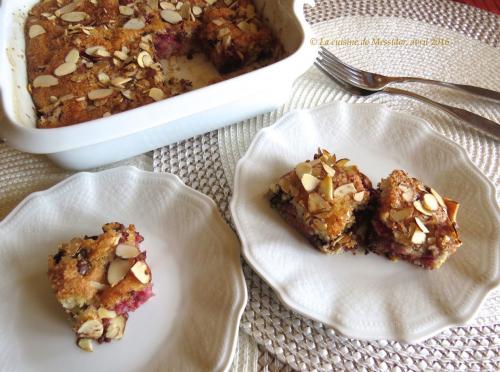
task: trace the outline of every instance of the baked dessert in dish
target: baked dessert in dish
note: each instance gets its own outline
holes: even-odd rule
[[[304,162],[297,165],[294,170],[286,174],[270,187],[270,202],[272,207],[276,209],[285,220],[301,232],[311,243],[317,249],[324,253],[332,254],[355,249],[360,238],[354,231],[354,225],[368,207],[373,192],[370,180],[354,165],[350,165],[348,159],[338,159],[326,150],[319,149],[313,160]]]
[[[282,48],[267,25],[260,19],[252,0],[171,0],[167,1],[149,0],[46,0],[38,3],[30,10],[25,27],[29,89],[38,115],[37,128],[52,128],[70,125],[111,115],[170,97],[226,79],[273,62],[281,58]]]
[[[381,181],[375,198],[376,204],[376,212],[373,217],[372,224],[372,234],[370,241],[369,250],[393,260],[404,260],[427,269],[437,269],[454,253],[461,244],[457,228],[456,218],[459,204],[453,200],[441,197],[435,190],[423,184],[420,180],[410,177],[404,170],[394,170],[389,176]]]
[[[87,351],[93,351],[92,339],[100,343],[122,338],[128,317],[128,313],[137,309],[153,295],[151,270],[146,262],[146,252],[139,249],[143,238],[135,229],[134,225],[125,226],[119,223],[108,223],[103,226],[103,234],[91,237],[75,238],[59,247],[58,252],[48,258],[48,276],[57,299],[71,319],[78,346]]]

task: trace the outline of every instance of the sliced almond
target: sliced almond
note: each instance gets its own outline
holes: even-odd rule
[[[75,23],[80,22],[86,19],[88,15],[88,14],[84,12],[76,11],[77,12],[72,12],[66,13],[61,15],[61,19],[67,22]]]
[[[182,4],[179,10],[179,12],[182,18],[186,20],[190,19],[191,13],[191,5],[188,3],[186,2]]]
[[[134,264],[130,270],[131,270],[134,275],[142,284],[148,284],[151,278],[149,272],[148,266],[143,261],[139,261]]]
[[[79,328],[77,332],[79,336],[87,337],[89,338],[96,339],[100,337],[103,333],[103,327],[102,323],[98,320],[94,319],[90,319],[83,323]]]
[[[365,192],[363,191],[359,192],[358,192],[354,194],[353,199],[357,202],[362,202],[364,198],[365,194]]]
[[[460,204],[455,201],[451,200],[452,199],[445,198],[443,201],[445,204],[448,214],[448,216],[451,222],[455,223],[457,218],[458,210],[459,210]]]
[[[411,216],[413,212],[413,208],[406,208],[402,209],[398,209],[400,210],[392,209],[390,210],[390,214],[389,214],[392,221],[396,222],[400,222],[406,219]]]
[[[333,168],[327,164],[323,162],[321,163],[323,167],[328,176],[333,177],[334,177],[336,172],[334,168]]]
[[[437,199],[431,194],[425,194],[423,198],[423,206],[428,210],[433,211],[437,210],[439,206],[438,203]]]
[[[130,100],[134,99],[133,98],[133,96],[131,90],[122,90],[121,93],[124,97]]]
[[[76,9],[76,8],[78,4],[76,1],[72,1],[74,2],[71,2],[61,8],[56,10],[54,13],[57,17],[59,17],[64,14],[71,12]]]
[[[108,97],[113,93],[113,89],[97,89],[90,91],[88,94],[88,98],[92,100],[94,100],[103,99]]]
[[[90,281],[90,285],[94,288],[98,290],[101,290],[105,288],[106,286],[103,284],[99,282],[94,281]]]
[[[310,174],[303,174],[302,178],[301,176],[301,181],[302,185],[307,192],[311,192],[312,191],[319,185],[320,181],[319,179],[315,177]]]
[[[82,338],[78,340],[78,346],[82,349],[88,352],[93,352],[93,344],[91,339],[86,338]]]
[[[78,49],[74,48],[68,52],[68,53],[65,58],[65,62],[67,63],[71,63],[76,64],[78,61],[80,57],[80,55]]]
[[[443,199],[439,193],[435,190],[432,188],[430,188],[430,191],[434,196],[438,202],[441,207],[446,208],[446,205]]]
[[[418,228],[416,228],[412,235],[411,242],[414,244],[420,245],[426,242],[426,234]]]
[[[333,182],[331,176],[327,176],[320,182],[319,187],[319,191],[320,193],[325,199],[330,201],[333,200]]]
[[[116,57],[123,61],[126,61],[128,58],[128,54],[122,51],[116,51],[112,54]]]
[[[163,9],[175,10],[176,9],[175,5],[171,3],[166,1],[162,1],[161,3],[160,1],[160,8]]]
[[[107,84],[110,83],[110,78],[107,74],[103,72],[99,72],[97,76],[99,82],[103,84]]]
[[[318,193],[314,192],[310,194],[309,193],[308,202],[308,210],[312,213],[319,212],[317,211],[322,211],[330,207],[330,204],[325,200],[318,194]]]
[[[413,190],[409,189],[403,193],[402,196],[403,200],[405,200],[407,202],[413,202],[414,196]]]
[[[149,97],[150,97],[155,101],[159,101],[165,98],[165,94],[164,93],[161,89],[154,87],[149,90]]]
[[[117,315],[117,313],[115,311],[111,310],[109,310],[103,307],[99,307],[99,308],[97,311],[97,313],[100,319],[105,319],[103,318],[111,319],[115,318]]]
[[[304,174],[311,174],[312,172],[312,167],[310,163],[308,162],[304,162],[299,164],[295,167],[295,172],[298,178],[301,179]]]
[[[137,57],[137,61],[138,65],[142,68],[146,68],[151,66],[154,62],[150,54],[146,51],[141,51]]]
[[[115,250],[116,255],[124,259],[134,258],[140,254],[140,250],[135,246],[127,244],[119,244],[116,248],[116,252]]]
[[[30,26],[28,34],[30,39],[33,38],[34,38],[42,34],[46,33],[45,29],[40,25],[36,24],[31,26]]]
[[[126,275],[128,273],[130,266],[129,262],[126,260],[116,259],[110,263],[107,274],[107,278],[108,282],[112,287],[119,283]]]
[[[54,72],[54,75],[59,76],[64,76],[73,73],[76,69],[77,68],[76,64],[72,63],[69,63],[65,62],[57,67]]]
[[[144,28],[145,27],[145,23],[142,19],[136,18],[132,18],[126,22],[123,26],[124,29],[139,30]]]
[[[123,336],[125,328],[126,323],[126,319],[122,316],[118,316],[118,317],[111,319],[106,329],[106,333],[105,334],[106,338],[111,339],[121,339]]]
[[[417,217],[415,217],[415,221],[417,225],[423,233],[428,234],[429,232],[429,231],[421,219]]]
[[[101,49],[97,49],[94,54],[95,56],[104,57],[110,57],[110,53],[105,49],[103,48],[99,48]]]
[[[132,80],[132,78],[122,77],[116,77],[111,80],[111,84],[116,87],[120,88],[124,88],[124,85]]]
[[[421,201],[417,200],[418,201],[414,201],[413,206],[414,204],[415,209],[418,209],[417,210],[425,215],[430,216],[432,216],[432,213],[423,207]]]
[[[195,16],[199,16],[201,15],[203,11],[201,7],[197,6],[193,6],[192,11]]]
[[[338,187],[334,190],[334,197],[337,198],[343,197],[350,194],[356,193],[357,190],[356,189],[353,183],[349,183]]]
[[[216,0],[205,0],[205,1],[208,5],[212,5],[218,1]]]
[[[183,18],[177,11],[168,9],[163,9],[160,14],[162,19],[166,22],[170,23],[171,24],[176,24],[182,21],[184,19]]]
[[[41,75],[36,77],[33,81],[33,87],[38,88],[45,88],[53,86],[58,85],[58,79],[55,77],[51,75]]]
[[[348,159],[341,159],[339,160],[334,164],[338,167],[344,167],[348,164],[350,160]]]
[[[248,32],[250,31],[250,25],[249,23],[245,21],[242,21],[237,24],[237,26],[238,28],[243,31]]]
[[[158,7],[159,0],[147,0],[147,3],[150,8],[157,11]]]
[[[133,8],[130,7],[125,5],[120,5],[119,7],[119,11],[121,15],[128,16],[130,16],[134,14],[134,12]]]
[[[212,20],[212,24],[213,23],[218,26],[221,26],[227,22],[223,19],[221,18],[217,18],[219,19]]]

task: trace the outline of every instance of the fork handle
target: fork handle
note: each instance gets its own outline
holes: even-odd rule
[[[461,120],[467,123],[476,129],[478,129],[492,136],[497,140],[500,140],[500,124],[463,109],[439,103],[428,98],[405,90],[389,87],[387,87],[382,90],[387,93],[405,96],[415,99],[433,106],[444,111]]]
[[[500,102],[500,92],[494,91],[489,89],[468,85],[445,82],[429,79],[414,77],[399,77],[395,78],[391,78],[391,81],[396,82],[417,82],[430,84],[442,86],[454,89],[471,94],[492,100]]]

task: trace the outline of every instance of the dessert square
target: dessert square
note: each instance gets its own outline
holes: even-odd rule
[[[459,204],[453,200],[441,197],[435,190],[425,185],[420,180],[410,177],[404,170],[395,170],[386,178],[381,181],[375,198],[377,209],[372,221],[373,230],[371,239],[370,250],[378,254],[383,255],[392,260],[404,260],[427,269],[437,269],[454,253],[461,244],[457,228],[456,218]]]
[[[294,170],[286,174],[270,187],[270,203],[288,223],[292,225],[308,239],[312,245],[323,253],[332,254],[355,249],[360,238],[354,231],[354,222],[362,217],[362,213],[367,209],[373,191],[370,180],[354,165],[350,165],[348,159],[337,160],[336,156],[331,154],[326,150],[318,150],[313,159],[297,165]]]
[[[108,223],[103,226],[103,235],[87,237],[75,238],[59,247],[58,252],[48,258],[48,276],[57,299],[71,319],[73,328],[77,336],[77,345],[87,351],[93,351],[92,339],[100,343],[122,338],[124,333],[129,312],[136,310],[152,296],[151,270],[146,262],[146,252],[140,250],[140,244],[144,239],[135,229],[134,225],[125,226],[119,223]]]

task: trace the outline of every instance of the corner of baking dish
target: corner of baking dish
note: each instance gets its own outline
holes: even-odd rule
[[[31,98],[26,87],[27,75],[25,66],[24,47],[24,22],[28,11],[38,0],[26,0],[8,1],[2,0],[0,4],[0,117],[0,137],[13,147],[26,152],[47,154],[70,150],[113,140],[175,121],[192,114],[202,113],[220,105],[227,105],[253,93],[258,94],[264,84],[291,86],[294,80],[310,67],[314,59],[315,51],[308,41],[311,36],[311,29],[306,21],[303,9],[305,4],[313,5],[315,0],[285,0],[274,2],[263,0],[255,0],[258,7],[272,9],[279,15],[282,29],[276,28],[280,39],[291,51],[286,58],[268,66],[216,84],[161,101],[107,117],[72,126],[49,129],[36,129],[35,124],[35,112]],[[217,96],[217,102],[212,98]]]

